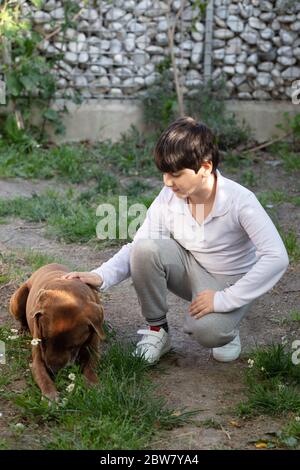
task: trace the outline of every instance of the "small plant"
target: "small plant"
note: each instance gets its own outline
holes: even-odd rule
[[[277,437],[280,445],[287,448],[294,448],[298,446],[300,441],[300,416],[296,415],[286,424],[282,430],[277,433]]]
[[[251,165],[251,161],[249,157],[246,155],[242,155],[238,153],[231,151],[229,151],[225,153],[221,161],[222,166],[227,170],[233,173],[237,173],[241,169],[249,167]],[[246,173],[249,170],[245,170]]]
[[[9,142],[22,144],[29,149],[36,145],[36,141],[43,137],[46,122],[51,122],[59,133],[63,128],[59,115],[54,109],[50,109],[50,104],[56,90],[55,78],[52,72],[54,64],[54,59],[46,59],[40,55],[39,48],[42,38],[36,31],[32,30],[30,15],[23,19],[21,9],[17,2],[7,0],[0,11],[0,33],[3,38],[0,44],[0,53],[5,59],[2,69],[5,79],[8,99],[7,104],[12,110],[4,119],[2,126],[3,137]],[[31,116],[33,107],[37,107],[42,117],[42,123],[38,128],[32,124]]]
[[[132,176],[145,175],[149,174],[152,175],[158,174],[153,161],[153,151],[157,136],[155,133],[150,132],[145,135],[132,125],[128,132],[122,135],[120,140],[114,143],[107,141],[100,144],[99,145],[98,151],[105,163],[109,163],[117,169],[121,173]]]
[[[292,228],[287,231],[289,232],[285,232],[280,228],[279,227],[279,232],[282,238],[286,248],[291,261],[297,262],[300,258],[300,247],[299,243],[295,229]]]
[[[277,128],[281,129],[286,135],[287,137],[291,137],[292,139],[292,149],[296,151],[297,150],[299,150],[300,142],[300,113],[291,116],[290,113],[286,112],[284,113],[283,114],[283,122],[278,124],[277,123]],[[284,143],[283,143],[283,145],[288,145]],[[298,168],[299,170],[299,165]]]
[[[218,144],[221,150],[226,150],[234,148],[238,145],[247,141],[250,136],[250,130],[244,125],[240,127],[237,123],[235,116],[226,111],[226,99],[225,83],[220,82],[215,90],[212,83],[202,86],[196,90],[192,97],[186,100],[186,105],[188,114],[202,121],[210,127],[214,132],[217,138]]]
[[[147,126],[159,133],[163,131],[170,123],[178,117],[178,107],[177,98],[173,83],[173,78],[170,69],[170,58],[166,58],[165,61],[157,66],[158,77],[155,83],[147,89],[146,93],[142,98],[144,118],[144,121]]]
[[[238,407],[240,414],[245,415],[254,415],[260,413],[274,415],[286,412],[297,412],[300,408],[300,396],[299,392],[300,380],[300,366],[293,364],[291,353],[287,351],[285,346],[281,344],[275,344],[263,349],[258,349],[251,354],[251,358],[248,361],[248,368],[246,374],[247,391],[248,401],[241,403]]]
[[[289,314],[291,321],[297,322],[300,321],[300,312],[296,310],[292,310],[294,311],[289,312]]]
[[[215,420],[211,418],[205,420],[200,422],[199,425],[200,425],[206,428],[219,429],[221,428],[220,423],[219,423]]]
[[[45,38],[41,33],[34,29],[30,9],[25,15],[20,3],[10,0],[5,0],[0,10],[0,54],[3,58],[1,68],[5,78],[7,94],[7,106],[8,112],[1,120],[1,130],[3,138],[10,143],[22,144],[26,150],[36,147],[38,141],[41,142],[46,140],[46,124],[51,125],[57,135],[63,133],[64,129],[61,116],[67,109],[57,110],[52,107],[56,91],[56,80],[53,72],[55,65],[63,56],[58,52],[52,57],[46,57],[41,54],[40,46]],[[79,11],[79,5],[68,0],[64,2],[64,19],[56,31],[62,33],[72,24],[72,14]],[[34,110],[41,119],[39,124],[34,124],[32,117]],[[37,0],[32,2],[36,8],[41,8],[44,2]]]
[[[243,172],[241,176],[241,180],[244,185],[250,187],[254,187],[256,184],[256,178],[254,172],[251,170],[247,170]]]

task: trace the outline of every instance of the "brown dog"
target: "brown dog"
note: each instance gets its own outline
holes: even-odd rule
[[[58,394],[53,381],[50,377],[49,373],[55,374],[59,369],[78,361],[88,383],[97,383],[97,377],[94,369],[97,362],[100,340],[104,339],[103,324],[103,310],[96,290],[76,279],[66,280],[60,278],[70,271],[67,267],[57,264],[49,264],[37,270],[13,295],[10,301],[10,311],[21,323],[23,329],[29,329],[33,337],[32,346],[32,372],[35,380],[41,390],[43,395],[50,399],[56,399]]]

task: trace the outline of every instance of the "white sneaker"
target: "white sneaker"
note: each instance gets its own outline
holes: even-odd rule
[[[158,331],[147,329],[138,330],[137,333],[143,335],[141,340],[137,344],[136,350],[134,351],[133,355],[137,357],[143,357],[148,363],[153,364],[159,360],[161,356],[168,352],[171,348],[170,338],[168,333],[162,328]]]
[[[212,349],[213,353],[213,358],[218,361],[221,362],[228,362],[236,360],[240,355],[241,351],[241,344],[240,340],[239,333],[237,335],[232,341],[221,347],[214,348]]]

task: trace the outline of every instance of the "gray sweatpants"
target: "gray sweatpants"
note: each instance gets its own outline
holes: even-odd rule
[[[166,315],[168,310],[167,301],[167,290],[186,300],[190,301],[198,294],[205,289],[221,290],[235,283],[243,275],[213,275],[206,271],[196,260],[193,255],[173,239],[153,240],[139,240],[133,245],[130,262],[131,266],[131,275],[143,315],[149,325],[161,325],[166,323]],[[233,340],[237,334],[239,323],[248,311],[252,303],[229,312],[221,313],[211,313],[195,320],[187,311],[184,321],[183,330],[190,335],[202,345],[209,348],[222,346]]]

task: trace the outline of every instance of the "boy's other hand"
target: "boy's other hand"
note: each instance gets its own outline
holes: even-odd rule
[[[214,299],[215,291],[213,290],[205,290],[198,294],[194,300],[192,301],[189,309],[190,315],[196,319],[198,319],[205,315],[213,312],[214,310]]]
[[[95,287],[99,287],[103,284],[103,280],[98,274],[89,272],[70,272],[63,276],[62,275],[62,279],[70,280],[71,279],[78,279],[84,283]]]

